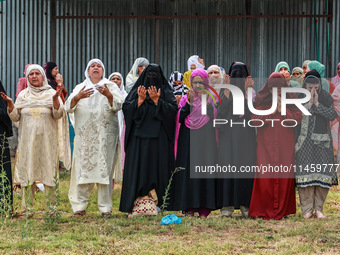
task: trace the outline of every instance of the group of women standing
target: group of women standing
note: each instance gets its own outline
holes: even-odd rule
[[[1,90],[1,116],[1,132],[11,136],[10,119],[19,123],[19,141],[15,166],[18,172],[18,179],[23,190],[31,185],[33,197],[35,184],[42,182],[50,195],[58,175],[58,164],[62,154],[66,163],[68,154],[67,133],[67,111],[74,121],[75,135],[69,197],[75,217],[85,215],[90,195],[95,183],[98,188],[98,209],[104,217],[109,217],[112,209],[112,193],[114,182],[123,179],[120,211],[129,213],[129,217],[144,215],[155,215],[161,206],[167,210],[182,211],[185,215],[192,216],[197,212],[201,218],[205,218],[214,210],[220,209],[223,216],[230,217],[235,209],[241,209],[242,215],[270,219],[279,219],[296,212],[295,193],[295,184],[298,188],[303,216],[310,219],[315,209],[316,217],[323,218],[323,205],[330,187],[338,183],[335,168],[331,169],[334,159],[330,122],[338,116],[333,105],[333,99],[323,85],[321,74],[315,69],[307,71],[302,77],[303,68],[294,68],[292,77],[287,62],[280,62],[261,90],[252,97],[256,109],[263,110],[271,108],[274,87],[278,89],[278,101],[274,113],[264,116],[258,116],[251,113],[244,98],[244,115],[233,115],[233,94],[227,89],[214,89],[215,84],[224,83],[235,85],[245,94],[246,90],[254,85],[245,63],[233,62],[227,74],[215,64],[204,71],[204,60],[195,55],[188,60],[188,72],[184,75],[176,71],[171,74],[168,82],[159,65],[151,64],[144,58],[137,58],[126,79],[128,94],[125,90],[122,74],[114,72],[106,80],[104,64],[98,59],[91,59],[85,70],[85,80],[76,86],[65,102],[66,92],[57,67],[54,63],[48,63],[43,67],[32,64],[27,67],[26,76],[27,87],[20,92],[15,103]],[[263,165],[280,166],[297,166],[296,171],[265,174],[229,175],[225,178],[191,178],[191,172],[194,166],[209,166],[217,163],[222,166],[231,165],[239,169],[243,166]],[[281,115],[281,87],[302,86],[311,92],[311,99],[305,106],[312,115],[303,117],[298,108],[289,104],[286,115]],[[227,119],[239,123],[262,119],[266,124],[256,129],[247,125],[213,125],[213,119]],[[271,125],[266,119],[293,120],[299,124],[296,128],[279,125]],[[330,166],[325,170],[312,173],[308,170],[311,164]],[[203,102],[202,95],[213,92],[218,94]],[[207,103],[207,114],[202,114],[202,102]],[[22,212],[28,207],[23,195]],[[176,167],[185,169],[172,175]],[[170,192],[165,192],[171,177]],[[288,94],[288,98],[297,98],[297,94]],[[184,80],[190,74],[190,82]],[[340,79],[335,77],[334,84]]]

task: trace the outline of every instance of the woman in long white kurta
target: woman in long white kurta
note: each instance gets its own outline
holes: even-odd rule
[[[57,134],[58,130],[58,121],[63,115],[63,104],[60,98],[60,92],[56,92],[48,83],[43,68],[38,65],[30,65],[27,70],[26,74],[28,87],[19,93],[14,106],[11,99],[2,93],[2,97],[8,102],[8,110],[10,118],[15,122],[19,121],[19,128],[18,145],[16,159],[16,166],[18,179],[16,184],[20,185],[23,191],[22,200],[22,212],[26,211],[25,191],[29,185],[31,187],[30,197],[31,203],[27,207],[31,207],[33,202],[36,182],[42,182],[45,186],[45,193],[51,195],[55,182],[58,177],[58,138]]]
[[[117,113],[122,108],[123,99],[116,84],[111,82],[105,78],[105,71],[103,63],[98,59],[93,59],[88,64],[84,74],[86,78],[84,82],[76,86],[66,102],[65,107],[67,111],[74,114],[74,124],[75,132],[74,147],[69,198],[74,212],[73,216],[84,215],[91,192],[96,183],[98,187],[98,207],[103,216],[109,216],[112,206],[112,191],[113,187],[112,178],[118,179],[122,177],[120,172],[114,173],[113,168],[114,161],[117,153],[116,148],[117,141],[119,138],[119,129]]]

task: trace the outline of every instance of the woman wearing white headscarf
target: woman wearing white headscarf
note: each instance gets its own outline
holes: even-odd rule
[[[113,165],[116,159],[117,155],[116,145],[119,138],[119,129],[117,112],[121,109],[123,101],[120,90],[117,85],[104,78],[105,76],[105,71],[103,63],[98,59],[92,59],[88,64],[85,71],[85,80],[76,86],[66,102],[65,107],[68,112],[74,113],[75,121],[74,125],[75,131],[74,147],[69,197],[75,217],[85,215],[87,206],[91,192],[95,184],[97,184],[98,190],[98,208],[104,217],[108,217],[112,208],[112,194],[113,184],[112,179],[121,180],[121,172],[117,171],[113,171]]]
[[[222,72],[221,68],[217,65],[211,65],[207,70],[207,71],[209,78],[210,85],[214,88],[216,84],[223,84],[223,80],[224,81]],[[217,93],[221,92],[220,91],[220,89],[216,89]]]
[[[124,115],[122,110],[118,110],[119,133],[119,138],[117,146],[118,151],[119,151],[117,160],[115,163],[115,171],[122,171],[124,164],[125,155],[124,146],[124,135],[125,131],[124,120]],[[113,82],[117,84],[120,90],[121,95],[123,98],[124,101],[127,95],[128,95],[124,88],[124,81],[122,76],[120,72],[115,72],[110,75],[108,79]]]
[[[204,59],[199,57],[198,55],[193,55],[188,59],[187,63],[188,67],[188,71],[184,73],[184,83],[189,89],[191,88],[190,79],[192,71],[199,68],[202,69],[206,68],[205,67]]]
[[[130,71],[127,75],[126,80],[126,90],[128,94],[132,88],[139,77],[146,66],[149,65],[149,61],[145,58],[141,57],[136,59]]]
[[[34,194],[36,182],[42,182],[45,186],[45,194],[51,196],[55,185],[55,178],[58,178],[58,167],[59,161],[58,154],[58,121],[63,115],[63,104],[60,97],[61,91],[57,92],[49,85],[44,71],[42,67],[33,63],[27,69],[26,75],[28,87],[20,92],[14,105],[12,100],[2,92],[1,95],[8,105],[8,113],[13,122],[19,122],[19,130],[18,145],[16,159],[16,168],[18,172],[19,183],[14,183],[22,186],[22,212],[26,212],[26,201],[25,190],[31,185],[30,199],[31,203],[27,207],[33,204]]]

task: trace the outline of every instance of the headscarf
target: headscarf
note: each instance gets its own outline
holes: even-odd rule
[[[86,68],[84,72],[85,78],[85,80],[80,84],[78,84],[83,86],[78,86],[74,89],[72,93],[74,96],[78,94],[81,89],[85,86],[85,90],[86,89],[94,88],[94,92],[91,96],[91,97],[97,93],[99,93],[97,89],[95,89],[95,85],[104,86],[105,84],[109,84],[118,88],[114,90],[118,92],[119,90],[118,86],[114,83],[105,78],[105,67],[101,60],[96,58],[89,61]],[[97,84],[93,84],[89,75],[88,71],[90,67],[93,63],[96,63],[100,65],[103,69],[103,74],[102,78]],[[73,96],[68,98],[69,101]]]
[[[294,81],[298,82],[301,88],[302,86],[302,85],[304,77],[304,73],[302,68],[300,67],[294,67],[292,71],[292,74],[296,72],[297,71],[301,74],[298,76],[293,76],[293,74],[291,79]]]
[[[211,118],[207,115],[201,115],[201,101],[196,91],[195,92],[194,101],[192,105],[190,114],[186,117],[184,123],[187,128],[192,129],[198,129],[204,126]],[[176,118],[176,126],[175,149],[175,158],[177,155],[178,137],[181,124],[179,121],[180,109],[185,106],[188,101],[187,94],[181,98],[178,106],[179,108]],[[204,83],[205,89],[209,90],[209,78],[206,71],[203,69],[195,69],[191,75],[191,81],[195,76],[199,76],[203,79]],[[218,117],[217,116],[217,110],[211,97],[209,97],[208,100],[213,107],[214,111],[214,118]],[[218,143],[218,134],[215,128],[216,134],[216,140]]]
[[[335,75],[331,80],[331,82],[336,88],[339,84],[340,86],[340,76],[337,71],[336,77]],[[337,66],[337,70],[340,65],[340,61]]]
[[[188,70],[191,70],[191,65],[194,64],[196,65],[196,69],[200,68],[203,69],[205,68],[205,66],[199,63],[198,60],[199,56],[198,55],[194,55],[190,57],[187,62],[188,68]]]
[[[169,78],[169,83],[170,85],[173,89],[173,94],[176,95],[183,95],[187,94],[188,89],[185,85],[183,81],[184,77],[185,76],[181,73],[177,71],[173,71],[175,72],[172,72]],[[182,85],[174,85],[173,81],[182,81]]]
[[[6,114],[2,114],[0,121],[0,133],[1,135],[4,131],[6,133],[5,136],[7,137],[11,137],[13,134],[12,127],[12,123],[7,113],[7,103],[0,95],[0,111]],[[6,92],[0,80],[0,92],[3,92],[5,95],[6,93]]]
[[[318,96],[318,102],[324,106],[328,108],[332,106],[333,102],[333,100],[332,96],[322,88],[321,76],[317,70],[314,69],[306,73],[303,83],[303,88],[306,88],[306,84],[319,84],[319,89],[317,90]],[[329,121],[322,116],[318,114],[314,114],[312,115],[316,118],[313,124],[313,127],[309,127],[307,128],[312,128],[312,135],[311,139],[313,140],[315,144],[319,144],[322,142],[317,138],[321,135],[325,135],[328,133],[328,129]],[[329,143],[330,139],[326,138],[328,139],[324,141],[322,141],[323,146],[328,147],[329,147]],[[307,121],[308,124],[310,116],[304,116],[304,118],[307,118],[308,122]],[[305,139],[299,138],[303,140]]]
[[[325,66],[319,62],[315,60],[311,61],[308,64],[309,69],[311,70],[315,69],[319,74],[321,78],[320,78],[322,85],[322,89],[329,93],[330,86],[329,85],[328,80],[324,78],[325,74]]]
[[[20,92],[25,89],[27,88],[27,82],[26,73],[27,69],[30,65],[31,64],[27,64],[25,67],[24,72],[24,77],[20,78],[19,79],[17,86],[16,97],[17,98]]]
[[[121,73],[117,72],[113,72],[109,77],[108,80],[112,80],[110,79],[115,75],[119,76],[120,77],[122,82],[121,81],[121,86],[119,87],[121,94],[122,98],[125,99],[128,94],[127,93],[124,88],[124,81],[122,76]],[[120,137],[121,137],[123,129],[124,122],[124,118],[123,111],[119,109],[118,114],[119,127],[120,133]]]
[[[56,90],[57,86],[57,82],[56,81],[54,76],[53,78],[52,71],[55,67],[57,67],[56,63],[52,62],[46,62],[43,67],[46,74],[47,79],[49,84],[52,88]]]
[[[325,66],[319,62],[315,60],[308,62],[308,66],[310,69],[311,70],[315,69],[320,75],[321,78],[324,78],[325,74]]]
[[[185,124],[188,128],[193,129],[198,129],[204,126],[210,119],[211,118],[207,115],[202,115],[201,112],[201,101],[198,94],[194,89],[193,91],[195,92],[194,101],[192,104],[192,109],[191,113],[187,116],[185,120]],[[192,81],[195,76],[199,76],[203,79],[204,83],[205,89],[209,90],[209,78],[206,71],[203,69],[198,68],[194,70],[191,75],[191,83],[192,85]],[[208,97],[208,101],[212,105],[214,109],[214,114],[216,118],[217,115],[217,111],[215,107],[214,103],[211,97]],[[186,95],[183,100],[183,102],[181,99],[179,107],[183,106],[183,104],[185,105],[188,100]]]
[[[269,78],[265,84],[257,94],[255,98],[255,102],[254,105],[257,106],[267,106],[267,105],[271,106],[272,104],[272,94],[270,90],[275,87],[277,88],[288,87],[288,85],[285,78],[282,73],[277,72],[275,72],[271,74]],[[297,98],[295,93],[287,93],[287,98]],[[288,104],[287,107],[290,109],[294,109],[298,108],[294,105],[293,105]]]
[[[126,90],[128,94],[132,88],[139,77],[138,72],[138,66],[140,66],[149,65],[149,61],[145,58],[143,57],[141,57],[136,59],[131,69],[127,75],[126,78]]]
[[[136,110],[135,106],[138,100],[138,87],[142,85],[147,89],[152,86],[156,86],[157,92],[160,88],[161,92],[159,99],[160,101],[164,101],[176,109],[177,109],[177,102],[175,98],[171,87],[166,79],[160,66],[155,64],[149,64],[143,71],[126,98],[123,107],[126,126],[125,139],[125,151],[129,143],[128,141],[132,125],[135,125],[134,135],[143,138],[155,138],[159,136],[160,129],[162,124],[170,140],[174,141],[175,128],[174,124],[175,116],[171,116],[171,110],[162,120],[153,116],[160,110],[153,102],[148,93],[146,94],[146,98],[142,105]],[[139,111],[142,115],[140,121],[134,119],[135,111]]]
[[[56,91],[51,88],[48,84],[45,72],[41,66],[36,64],[31,64],[27,69],[26,75],[27,79],[27,83],[28,87],[19,94],[17,99],[15,103],[15,107],[19,109],[29,107],[27,108],[36,107],[52,107],[53,103],[52,98]],[[43,83],[41,87],[36,87],[30,84],[28,77],[32,70],[38,70],[42,74],[43,78]]]
[[[233,62],[230,67],[228,73],[230,77],[230,82],[231,84],[236,86],[242,90],[243,94],[245,94],[245,83],[246,79],[249,75],[249,72],[246,65],[244,63],[240,62]]]
[[[282,67],[286,67],[288,70],[289,73],[290,71],[290,69],[288,63],[284,61],[282,61],[277,64],[274,72],[279,72]]]
[[[308,63],[312,60],[305,60],[302,65],[302,69],[306,64],[308,67]]]
[[[213,71],[217,71],[218,72],[217,76],[216,74],[212,74],[209,78],[210,85],[213,87],[216,85],[214,84],[223,84],[223,76],[221,68],[217,65],[212,65],[207,69],[207,73],[209,77],[209,72]],[[219,90],[218,88],[218,94],[219,92],[220,88]]]

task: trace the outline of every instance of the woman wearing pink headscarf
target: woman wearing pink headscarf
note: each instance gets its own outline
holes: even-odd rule
[[[211,97],[207,98],[207,114],[203,116],[201,112],[202,106],[202,95],[209,91],[209,79],[206,71],[202,69],[195,69],[191,75],[191,82],[192,88],[187,94],[183,96],[179,104],[180,109],[177,115],[177,128],[175,145],[176,151],[176,166],[185,168],[184,170],[177,173],[174,176],[170,193],[170,203],[167,209],[173,211],[177,211],[182,210],[185,215],[190,216],[194,216],[194,212],[198,212],[201,218],[205,218],[209,215],[211,211],[217,209],[216,188],[216,180],[211,178],[207,178],[206,173],[199,173],[197,177],[192,175],[199,165],[200,167],[216,165],[216,158],[217,141],[216,130],[213,126],[213,120],[217,115],[217,110]]]
[[[24,73],[25,77],[19,78],[18,84],[17,85],[16,98],[18,97],[19,93],[23,90],[27,88],[27,82],[26,73],[27,69],[30,65],[31,64],[27,64],[25,67]]]
[[[337,66],[337,75],[335,76],[331,79],[331,83],[336,87],[340,84],[340,61]]]
[[[339,163],[340,158],[339,157],[339,152],[338,148],[340,144],[339,143],[339,137],[340,131],[339,133],[340,124],[339,126],[340,118],[340,86],[337,85],[340,85],[340,61],[337,66],[337,75],[332,78],[331,81],[335,88],[332,94],[334,101],[334,105],[335,109],[338,114],[338,115],[335,120],[331,122],[331,132],[333,140],[333,145],[334,153],[338,155],[337,157]]]

